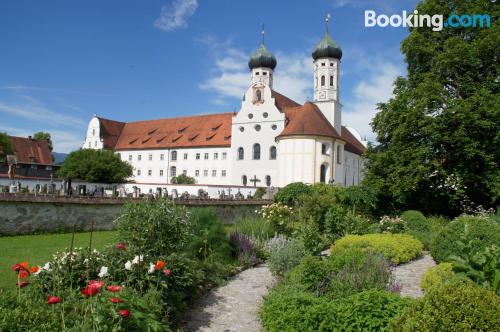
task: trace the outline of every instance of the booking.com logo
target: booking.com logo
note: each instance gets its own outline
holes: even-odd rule
[[[417,9],[408,15],[406,11],[402,11],[402,15],[395,14],[390,16],[383,14],[378,15],[374,10],[365,10],[365,27],[389,27],[413,27],[417,28],[422,27],[432,27],[432,31],[441,31],[445,27],[462,27],[466,28],[471,27],[489,28],[491,23],[489,14],[476,14],[472,15],[466,14],[460,15],[454,14],[450,15],[445,21],[444,15],[438,14],[433,15],[423,14],[419,14]]]

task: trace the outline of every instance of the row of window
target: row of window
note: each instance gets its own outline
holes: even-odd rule
[[[171,151],[171,156],[170,160],[173,161],[177,161],[178,157],[178,155],[177,151]],[[213,160],[218,160],[219,158],[219,153],[214,151],[213,156]],[[221,155],[221,159],[226,161],[227,157],[227,152],[222,152]],[[201,159],[201,153],[197,153],[196,152],[195,157],[196,161]],[[204,160],[209,160],[210,156],[210,154],[208,153],[204,153]],[[183,160],[188,160],[188,153],[183,153]],[[148,160],[151,161],[153,160],[153,154],[151,153],[149,154],[148,155]],[[160,161],[166,160],[165,159],[165,154],[160,154]],[[132,162],[133,158],[132,154],[128,154],[128,160]],[[137,156],[137,160],[140,161],[142,160],[142,156],[143,155],[139,154]]]
[[[253,145],[252,155],[252,159],[255,160],[260,160],[261,158],[261,148],[260,144],[257,143]],[[271,146],[269,150],[269,160],[276,160],[277,156],[277,150],[275,146]],[[240,160],[244,160],[244,149],[243,147],[239,147],[237,151],[237,159]]]
[[[325,86],[326,84],[326,76],[324,75],[322,75],[320,79],[321,81],[321,86]],[[330,84],[328,85],[333,86],[334,86],[334,76],[332,75],[330,75]],[[316,84],[317,86],[317,83]]]
[[[247,176],[243,174],[242,178],[242,182],[243,186],[247,186],[249,181],[251,182],[253,182],[254,186],[258,186],[256,185],[262,180],[258,179],[255,175],[253,179],[248,180]],[[266,175],[265,178],[265,183],[267,187],[271,186],[271,177],[270,175]]]
[[[342,158],[342,150],[340,146],[341,145],[337,145],[337,164],[341,164]],[[327,155],[329,150],[329,144],[327,144],[323,143],[321,149],[322,149],[322,153],[323,155]]]
[[[258,124],[254,125],[254,127],[255,131],[259,132],[262,128],[260,124]],[[277,128],[277,125],[276,124],[272,124],[274,125],[271,125],[271,128],[274,132]],[[239,127],[240,132],[244,132],[245,130],[246,129],[242,126]]]
[[[177,176],[177,169],[175,166],[171,166],[170,169],[170,176],[173,177]],[[219,171],[215,170],[211,170],[211,175],[212,177],[216,177]],[[222,170],[221,169],[220,174],[223,178],[227,176],[227,172],[226,170]],[[205,169],[204,171],[203,169],[203,176],[207,178],[209,174],[209,170]],[[136,169],[136,175],[141,177],[142,173],[141,169]],[[149,169],[148,168],[147,173],[148,177],[153,175],[153,170]],[[200,170],[195,170],[195,175],[194,173],[195,178],[200,176]],[[164,170],[160,168],[159,172],[159,176],[164,176]],[[187,170],[183,170],[181,174],[188,175]]]

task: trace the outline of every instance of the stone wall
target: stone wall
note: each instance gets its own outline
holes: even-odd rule
[[[128,199],[63,197],[20,195],[0,195],[0,235],[15,235],[39,233],[66,232],[72,230],[74,225],[76,231],[87,231],[91,229],[93,221],[94,230],[111,230],[114,226],[113,222],[118,216],[122,206]],[[254,211],[264,205],[270,202],[266,200],[248,200],[236,201],[208,200],[204,201],[196,200],[176,201],[190,209],[202,207],[210,207],[214,208],[222,223],[228,224],[233,223],[240,217],[254,214]]]

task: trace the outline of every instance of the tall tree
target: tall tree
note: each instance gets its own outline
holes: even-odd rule
[[[34,133],[33,138],[37,140],[46,140],[48,144],[49,148],[52,153],[53,149],[53,144],[51,139],[51,135],[50,133],[41,131],[42,132],[38,132]]]
[[[441,31],[434,31],[430,28],[411,28],[408,36],[401,44],[408,70],[407,77],[395,80],[394,97],[387,102],[378,105],[379,112],[373,120],[372,125],[379,144],[371,147],[367,153],[368,169],[365,182],[377,191],[379,209],[383,212],[407,209],[419,209],[429,213],[441,213],[452,215],[462,212],[465,206],[495,206],[499,204],[500,184],[500,136],[499,55],[500,43],[499,6],[494,1],[426,0],[417,5],[419,14],[443,14],[446,18],[453,13],[462,14],[489,14],[491,18],[491,27],[446,27]]]
[[[0,161],[4,161],[5,160],[7,155],[13,154],[14,152],[10,139],[7,133],[0,132]]]
[[[65,159],[61,168],[58,173],[58,177],[70,177],[74,179],[78,179],[90,182],[107,183],[124,183],[126,179],[132,175],[132,166],[126,162],[122,161],[114,152],[107,150],[82,149],[77,151],[71,152]]]

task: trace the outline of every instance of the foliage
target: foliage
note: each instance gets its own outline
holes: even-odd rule
[[[406,227],[405,222],[402,218],[398,217],[394,217],[384,216],[379,221],[381,233],[390,233],[395,234],[404,232]]]
[[[304,245],[308,253],[313,254],[317,254],[321,252],[325,247],[327,243],[325,239],[320,232],[317,224],[313,222],[302,222],[299,229],[297,233],[298,233],[296,237],[300,239]]]
[[[422,279],[420,283],[420,287],[426,292],[432,287],[441,287],[443,283],[447,282],[454,278],[453,267],[452,263],[441,263],[428,269],[424,273]]]
[[[500,225],[496,223],[490,218],[466,216],[461,216],[452,221],[437,234],[433,239],[430,245],[431,254],[436,261],[441,262],[448,261],[450,255],[461,255],[462,244],[459,241],[466,242],[477,252],[484,250],[486,247],[500,243]],[[462,238],[466,232],[466,239]]]
[[[348,235],[336,241],[331,249],[331,256],[347,248],[360,248],[371,251],[382,255],[393,263],[398,264],[408,262],[421,254],[423,247],[422,243],[409,235],[403,234],[369,234],[365,235]]]
[[[311,187],[301,182],[294,182],[296,183],[291,183],[280,189],[274,196],[274,202],[290,206],[294,206],[298,201],[301,196],[309,195],[311,192]]]
[[[274,225],[275,230],[279,232],[284,233],[288,232],[289,225],[293,210],[292,208],[288,206],[281,203],[274,203],[265,206],[264,205],[258,213],[259,216],[264,219],[268,222]]]
[[[250,237],[244,234],[233,231],[230,235],[229,240],[234,248],[241,265],[245,267],[250,267],[255,265],[259,262],[258,255],[258,248],[253,242]]]
[[[374,190],[370,187],[363,184],[358,184],[360,185],[355,185],[345,188],[347,198],[344,204],[350,207],[353,213],[368,216],[373,216],[375,212],[376,204],[376,198]]]
[[[187,176],[186,174],[180,174],[171,178],[171,184],[195,184],[196,182],[195,178]]]
[[[71,152],[64,161],[61,168],[58,173],[58,177],[69,177],[90,182],[107,183],[123,183],[126,179],[132,175],[132,166],[126,162],[122,161],[113,151],[105,150],[84,149]]]
[[[306,255],[306,250],[304,246],[303,242],[297,239],[290,239],[286,244],[286,245],[276,250],[270,252],[268,262],[269,268],[274,275],[282,276],[288,271],[300,263],[301,259]]]
[[[273,237],[276,232],[274,224],[270,222],[265,219],[258,217],[245,217],[236,221],[234,226],[234,230],[245,235],[263,242]]]
[[[254,193],[253,198],[258,199],[259,199],[263,198],[266,193],[266,189],[262,187],[258,187]]]
[[[452,282],[445,283],[440,287],[434,287],[429,289],[423,298],[418,300],[402,312],[391,324],[391,330],[396,332],[425,331],[496,331],[500,325],[500,297],[496,295],[492,292],[481,288],[471,283],[456,280]]]
[[[43,140],[47,141],[49,149],[52,153],[53,149],[53,143],[51,137],[51,133],[41,131],[39,132],[34,133],[33,138],[36,140]]]
[[[335,203],[334,205],[330,206],[325,216],[325,221],[324,232],[327,238],[331,241],[333,241],[345,235],[352,234],[358,234],[360,235],[379,231],[377,225],[371,223],[370,220],[363,216],[355,214],[344,207]]]
[[[377,208],[384,213],[409,209],[419,209],[426,213],[440,213],[452,216],[462,213],[466,204],[493,207],[499,205],[500,159],[500,136],[498,127],[500,96],[498,88],[498,70],[497,51],[500,24],[497,20],[491,22],[491,27],[486,29],[444,27],[443,31],[436,33],[431,27],[412,29],[402,44],[402,51],[408,66],[407,76],[396,78],[393,98],[378,106],[379,111],[373,120],[372,127],[377,136],[378,145],[370,147],[366,155],[368,160],[365,184],[373,188],[377,197]],[[492,1],[428,0],[417,4],[418,14],[441,15],[448,16],[453,13],[488,14],[493,17],[500,15],[498,4]]]
[[[14,154],[14,152],[11,141],[7,133],[1,132],[0,133],[0,160],[5,160],[5,157],[8,155]]]
[[[264,242],[263,249],[269,253],[273,252],[274,251],[279,250],[286,246],[290,239],[285,235],[276,233],[275,236],[269,239]]]
[[[128,243],[137,251],[139,255],[149,255],[154,257],[163,256],[174,252],[182,248],[188,241],[191,231],[191,222],[186,208],[164,199],[158,200],[146,200],[138,202],[128,202],[123,206],[121,214],[117,221],[117,226],[121,239]]]

